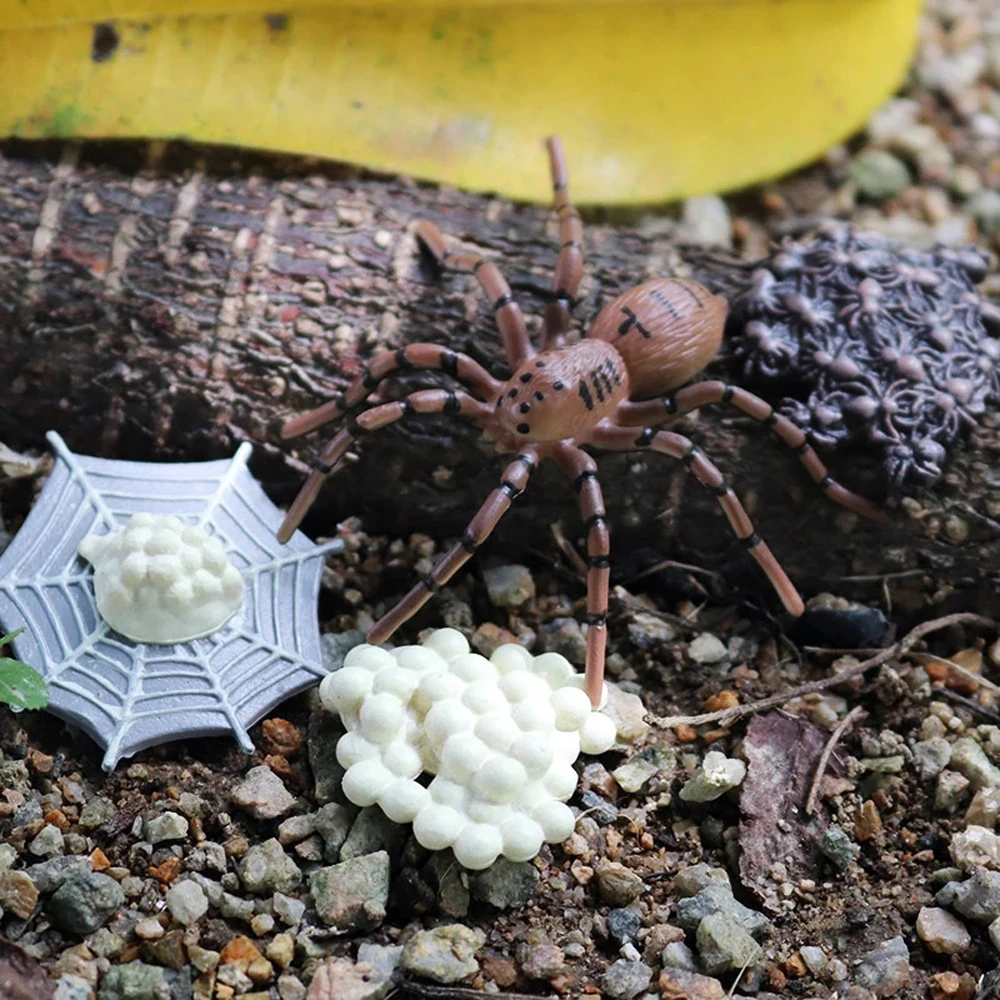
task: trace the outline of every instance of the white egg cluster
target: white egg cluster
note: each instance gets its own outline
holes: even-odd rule
[[[387,650],[364,644],[349,651],[342,668],[325,677],[319,689],[325,707],[340,714],[349,731],[338,742],[337,759],[346,770],[342,789],[349,800],[362,807],[377,804],[393,822],[412,822],[416,840],[431,851],[452,848],[459,863],[470,870],[485,869],[501,855],[513,861],[531,860],[545,842],[562,842],[573,832],[575,819],[565,802],[575,791],[578,777],[572,765],[580,753],[604,753],[617,737],[614,721],[593,708],[583,689],[583,679],[562,655],[550,653],[535,657],[515,643],[499,647],[489,659],[470,651],[464,636],[454,629],[440,629],[422,644]],[[435,776],[426,788],[415,780],[424,771]]]
[[[222,543],[200,527],[184,525],[177,517],[135,513],[124,528],[111,534],[86,536],[79,545],[79,554],[93,564],[96,601],[100,614],[117,632],[140,643],[179,644],[214,632],[240,607],[244,592],[243,576],[230,562]]]

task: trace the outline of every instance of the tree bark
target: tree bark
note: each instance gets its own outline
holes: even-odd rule
[[[77,452],[143,460],[202,460],[226,456],[243,439],[255,443],[254,471],[278,504],[290,502],[323,438],[321,433],[286,447],[278,437],[282,421],[330,399],[374,354],[417,341],[433,341],[467,352],[501,377],[506,374],[498,334],[472,277],[435,274],[417,250],[414,220],[429,217],[453,240],[499,259],[531,323],[537,326],[550,285],[557,233],[547,210],[332,167],[177,147],[6,145],[0,165],[0,439],[15,450],[45,450],[44,431],[55,428]],[[723,470],[754,516],[758,530],[805,593],[826,589],[867,599],[889,593],[896,607],[916,613],[925,604],[993,611],[995,567],[1000,553],[1000,476],[993,471],[1000,439],[992,419],[953,455],[947,477],[929,494],[888,501],[893,527],[866,525],[827,501],[788,452],[747,419],[716,406],[683,424]],[[471,429],[446,418],[415,418],[364,438],[352,460],[327,486],[304,527],[312,534],[330,533],[338,520],[358,515],[370,533],[455,537],[496,483],[502,466]],[[616,567],[639,546],[713,570],[763,596],[769,588],[744,550],[733,541],[713,497],[666,457],[645,454],[597,456],[613,526]],[[586,271],[577,329],[610,297],[654,274],[693,272],[668,237],[625,226],[589,225],[586,232]],[[552,467],[544,467],[498,529],[491,553],[511,559],[529,550],[551,553],[556,522],[574,542],[581,534],[574,492]],[[830,458],[831,472],[850,488],[883,501],[878,457],[851,452]],[[694,276],[724,291],[739,286],[744,274],[719,264],[702,264]],[[440,379],[420,373],[385,385],[390,396]],[[723,359],[708,374],[728,374]]]

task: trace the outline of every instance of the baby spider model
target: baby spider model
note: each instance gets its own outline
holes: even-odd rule
[[[714,493],[733,530],[765,572],[788,611],[797,616],[804,610],[799,594],[761,538],[721,473],[688,438],[656,427],[708,403],[727,402],[768,426],[798,455],[813,479],[831,499],[868,518],[885,520],[874,507],[832,480],[802,431],[764,401],[738,387],[715,381],[701,382],[672,393],[709,364],[721,342],[728,304],[694,281],[676,278],[650,280],[613,300],[602,309],[583,340],[566,344],[570,315],[582,276],[582,225],[568,198],[564,155],[557,137],[548,141],[556,209],[560,220],[560,248],[555,270],[553,300],[545,310],[541,352],[532,345],[521,312],[497,266],[482,257],[449,249],[436,225],[420,222],[418,236],[442,268],[473,273],[491,302],[513,376],[500,383],[471,358],[438,345],[415,343],[376,358],[341,397],[285,424],[283,438],[302,435],[361,405],[387,375],[406,369],[439,369],[468,390],[426,389],[353,415],[327,445],[279,531],[279,539],[288,539],[301,522],[323,484],[357,437],[414,413],[448,413],[479,424],[498,452],[516,456],[503,470],[500,486],[490,495],[461,538],[426,577],[372,628],[367,640],[375,645],[388,639],[470,558],[520,493],[541,461],[550,457],[574,484],[587,534],[588,565],[586,690],[596,705],[603,681],[610,568],[608,523],[595,461],[582,446],[614,450],[650,449],[684,462],[693,475]]]

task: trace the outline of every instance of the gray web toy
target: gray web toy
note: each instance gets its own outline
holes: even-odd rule
[[[117,461],[74,455],[56,433],[47,435],[56,456],[54,468],[20,532],[0,557],[0,621],[9,631],[24,625],[25,632],[14,641],[15,655],[42,673],[52,693],[48,710],[84,730],[106,749],[103,766],[110,771],[120,759],[151,745],[182,738],[232,733],[247,752],[254,748],[246,729],[280,702],[324,677],[317,616],[317,600],[325,554],[343,547],[339,540],[318,546],[298,532],[283,546],[275,538],[282,516],[247,469],[251,446],[243,443],[230,461],[166,464]],[[242,605],[219,630],[204,638],[172,645],[138,643],[115,632],[97,612],[93,569],[77,553],[84,537],[120,530],[135,513],[172,515],[220,540],[245,584]]]
[[[899,249],[883,237],[830,225],[806,242],[786,241],[753,272],[751,287],[733,302],[729,333],[744,379],[784,387],[796,384],[807,386],[807,400],[785,399],[782,409],[820,448],[835,449],[857,441],[882,452],[886,476],[891,486],[930,485],[940,476],[948,448],[972,428],[998,393],[1000,311],[975,291],[987,272],[988,258],[975,248]]]

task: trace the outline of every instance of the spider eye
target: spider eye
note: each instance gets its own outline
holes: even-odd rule
[[[530,404],[526,402],[522,402],[519,407],[519,411],[523,414],[528,413],[531,408]]]
[[[523,423],[518,425],[517,430],[519,434],[525,435],[530,432],[530,427],[527,423]]]

